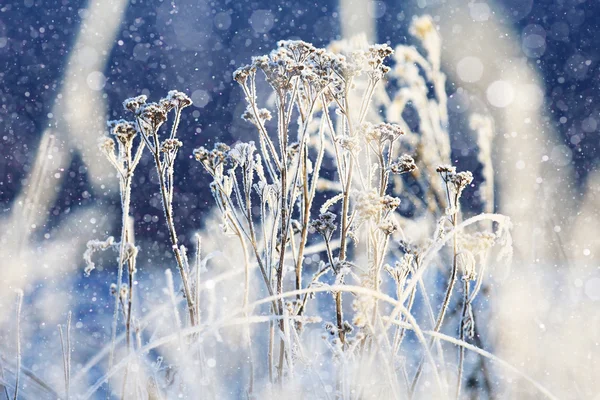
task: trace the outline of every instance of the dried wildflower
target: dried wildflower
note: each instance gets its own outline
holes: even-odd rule
[[[357,137],[351,137],[347,136],[343,135],[345,136],[339,136],[335,139],[339,144],[341,148],[355,155],[360,151],[360,143]]]
[[[383,144],[388,141],[393,142],[397,140],[404,132],[398,124],[381,123],[374,125],[370,123],[364,123],[361,127],[361,131],[365,137],[368,142],[373,142]]]
[[[256,149],[253,141],[246,143],[240,142],[235,145],[228,153],[229,157],[235,165],[240,165],[238,166],[244,167],[248,165],[252,165],[254,161],[254,153]]]
[[[390,164],[389,167],[390,172],[396,174],[401,174],[414,171],[417,167],[414,160],[411,156],[404,154],[397,161]]]
[[[192,100],[184,93],[176,90],[172,90],[168,92],[166,97],[160,100],[159,104],[168,112],[174,108],[179,109],[179,110],[186,107],[192,105]]]
[[[398,225],[392,220],[385,220],[378,225],[379,229],[386,235],[391,235],[397,231],[398,229]]]
[[[223,167],[227,161],[230,150],[230,147],[223,143],[215,143],[213,150],[209,151],[205,147],[200,147],[194,150],[193,153],[195,159],[200,162],[211,175],[222,177],[222,173]]]
[[[193,155],[196,160],[203,163],[208,160],[210,152],[205,148],[202,146],[193,150]]]
[[[328,240],[336,229],[335,221],[336,217],[333,213],[329,212],[325,212],[320,214],[318,219],[311,221],[309,225],[309,231],[312,233],[317,233],[321,234],[324,238]]]
[[[436,172],[441,173],[455,173],[456,171],[456,167],[448,165],[441,165],[436,168]]]
[[[109,122],[107,124],[111,130],[111,132],[118,140],[121,144],[125,145],[129,145],[137,133],[136,125],[132,122],[127,121],[122,119],[120,120],[107,121]]]
[[[307,42],[300,40],[281,40],[277,42],[278,47],[286,50],[291,57],[299,61],[305,60],[306,58],[317,50],[313,45]]]
[[[117,284],[113,283],[110,285],[109,292],[111,296],[116,296],[117,292]]]
[[[162,106],[156,103],[150,103],[140,107],[137,111],[137,115],[143,122],[151,127],[151,129],[156,130],[167,120],[167,111],[164,106]]]
[[[230,147],[224,143],[220,142],[219,142],[214,145],[214,148],[211,152],[211,159],[212,157],[214,163],[219,164],[225,162],[227,155],[230,151]]]
[[[388,57],[393,54],[393,49],[386,44],[371,45],[368,50],[365,54],[366,63],[370,70],[369,75],[372,79],[376,81],[382,79],[384,75],[390,71],[389,67],[383,64],[384,60]]]
[[[183,146],[183,144],[180,140],[176,139],[167,139],[165,140],[164,140],[161,147],[161,151],[167,153],[175,152],[176,151]]]
[[[453,189],[458,195],[460,197],[463,191],[467,186],[471,184],[473,177],[472,173],[469,171],[461,171],[463,172],[448,174],[447,177],[447,182],[453,185]]]
[[[383,206],[384,210],[389,211],[393,211],[397,208],[399,207],[401,201],[400,198],[395,197],[387,195],[386,195],[380,199],[381,203]]]
[[[139,108],[146,103],[147,99],[147,95],[139,95],[139,96],[126,99],[123,103],[123,107],[127,110],[132,112],[133,114],[137,113]]]
[[[259,123],[257,123],[254,112],[251,106],[249,104],[245,111],[242,115],[241,118],[248,122],[249,122],[257,126],[257,127],[272,119],[272,116],[269,110],[264,108],[258,110]]]
[[[245,84],[249,76],[255,73],[256,69],[257,68],[253,65],[245,65],[235,70],[233,74],[233,79],[240,84],[243,85]]]
[[[395,262],[393,268],[389,265],[384,266],[384,268],[388,273],[396,282],[399,286],[403,285],[406,280],[408,276],[413,270],[413,264],[415,260],[415,255],[407,253],[400,260]]]

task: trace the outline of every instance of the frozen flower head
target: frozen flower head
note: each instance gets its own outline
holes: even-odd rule
[[[416,257],[412,254],[406,254],[400,259],[402,260],[394,262],[394,268],[389,265],[385,265],[384,268],[396,282],[399,286],[403,285],[411,272],[413,272],[413,263]]]
[[[110,129],[111,133],[115,136],[120,143],[124,145],[129,145],[137,133],[137,129],[134,123],[129,121],[121,120],[115,120],[111,121],[108,121],[107,125]]]
[[[393,211],[399,207],[401,201],[400,198],[395,197],[387,195],[385,195],[380,200],[384,210],[389,211]]]
[[[253,68],[262,70],[265,76],[267,81],[279,96],[292,89],[294,85],[295,78],[303,75],[308,66],[305,62],[310,48],[307,44],[299,44],[302,42],[293,41],[291,42],[282,42],[283,46],[273,51],[268,55],[252,58],[252,64]],[[241,74],[236,74],[234,78],[239,81],[244,79],[244,72],[240,71]]]
[[[456,194],[459,199],[462,194],[463,190],[472,183],[473,179],[473,174],[469,171],[456,172],[456,168],[451,166],[445,165],[437,167],[436,171],[439,172],[442,178],[448,187],[448,190],[450,190]],[[453,209],[457,207],[455,203],[451,208]]]
[[[335,221],[336,217],[333,213],[328,211],[320,214],[318,219],[311,221],[309,225],[309,231],[312,233],[318,233],[322,235],[326,240],[330,239],[333,233],[336,229]]]
[[[124,108],[129,111],[135,114],[141,106],[145,104],[147,100],[147,96],[145,95],[140,95],[138,96],[126,99],[123,103]]]
[[[404,132],[399,125],[395,124],[383,123],[376,124],[374,125],[370,123],[364,123],[361,127],[361,132],[364,134],[367,141],[382,144],[395,141],[404,134]]]
[[[262,124],[272,119],[272,116],[269,110],[264,108],[258,110],[258,117],[260,121],[256,120],[253,108],[249,104],[245,111],[241,116],[244,120],[253,124],[258,127]]]
[[[367,58],[369,66],[374,69],[381,68],[385,59],[393,54],[393,49],[389,45],[385,44],[376,44],[378,45],[373,45],[369,47],[367,54]]]
[[[249,77],[255,73],[256,69],[257,68],[253,65],[245,65],[235,70],[233,74],[233,79],[237,82],[242,85],[245,85],[247,81],[248,77]]]
[[[361,149],[359,139],[356,137],[352,137],[341,135],[335,138],[336,142],[338,142],[341,148],[355,155],[359,153]]]
[[[473,174],[469,171],[464,171],[448,175],[448,181],[453,185],[456,192],[460,195],[465,188],[472,183],[473,179]]]
[[[368,73],[369,77],[375,81],[382,79],[390,70],[390,68],[384,64],[386,58],[393,54],[393,49],[386,44],[381,45],[376,45],[370,46],[365,52],[353,52],[352,57],[357,64],[363,65],[363,69]]]
[[[456,167],[448,165],[441,165],[436,168],[436,171],[441,174],[450,174],[455,173],[456,169]]]
[[[384,234],[388,236],[393,234],[394,233],[398,230],[398,225],[392,220],[388,219],[381,222],[378,226],[378,227]]]
[[[204,147],[202,146],[193,150],[193,155],[196,160],[203,163],[207,160],[208,160],[210,152]]]
[[[254,153],[256,149],[255,145],[253,141],[247,143],[241,142],[237,143],[230,151],[229,149],[228,155],[233,164],[241,166],[243,168],[249,165],[252,165],[254,160]]]
[[[153,130],[157,130],[167,119],[167,111],[164,106],[156,103],[151,103],[144,105],[138,109],[137,114],[141,121],[147,125]]]
[[[161,151],[165,153],[173,153],[183,146],[183,144],[180,140],[176,139],[168,139],[164,140],[161,147]]]
[[[160,100],[160,104],[167,112],[174,108],[180,110],[191,105],[193,101],[184,93],[176,90],[172,90],[168,92],[166,97]]]
[[[316,51],[316,48],[311,44],[301,40],[282,40],[277,43],[278,47],[287,51],[289,56],[293,58],[298,61],[302,61],[306,59],[310,55]]]
[[[221,143],[216,143],[213,150],[210,151],[203,147],[199,147],[193,151],[194,158],[202,164],[208,172],[214,175],[222,171],[221,167],[225,164],[230,147],[225,144]]]
[[[417,169],[414,159],[409,155],[404,154],[397,161],[390,164],[389,169],[391,173],[398,174],[402,174],[413,171]]]

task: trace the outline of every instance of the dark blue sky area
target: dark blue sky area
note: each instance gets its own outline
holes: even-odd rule
[[[268,52],[279,39],[301,38],[321,47],[340,35],[337,1],[294,1],[276,3],[269,1],[134,1],[130,2],[105,71],[107,82],[105,88],[112,119],[126,116],[121,107],[122,99],[144,92],[156,101],[171,89],[185,90],[196,103],[183,117],[179,134],[186,145],[178,160],[178,197],[184,206],[179,213],[183,230],[198,226],[193,210],[213,200],[207,194],[207,176],[188,157],[194,147],[216,141],[230,141],[234,138],[249,138],[252,130],[238,118],[244,107],[241,91],[231,80],[231,72],[254,56]],[[48,114],[61,87],[66,62],[84,13],[85,1],[10,0],[0,7],[0,201],[5,209],[14,198],[30,166],[42,131],[49,122]],[[600,58],[600,37],[597,16],[600,12],[600,3],[590,0],[562,0],[546,1],[504,0],[505,23],[513,26],[520,32],[539,25],[546,37],[544,51],[529,57],[529,62],[538,67],[546,84],[548,113],[567,144],[573,150],[578,177],[580,181],[597,165],[598,135],[600,120],[598,62]],[[379,41],[388,41],[393,45],[406,41],[407,14],[402,1],[377,2]],[[95,198],[81,199],[79,195],[87,185],[85,170],[76,158],[71,168],[74,178],[69,180],[57,205],[58,210],[78,201],[91,202]],[[148,206],[147,197],[157,189],[146,184],[134,191],[135,217],[143,225],[145,216],[160,215],[159,209]]]

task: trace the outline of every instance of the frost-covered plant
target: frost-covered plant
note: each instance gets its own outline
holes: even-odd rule
[[[474,256],[459,246],[459,199],[473,178],[470,172],[456,172],[455,167],[439,165],[449,162],[450,156],[443,75],[440,71],[431,32],[420,19],[413,27],[418,37],[422,35],[431,58],[425,59],[413,48],[401,48],[404,58],[397,57],[396,77],[405,83],[415,107],[420,108],[421,132],[412,133],[412,147],[430,146],[417,152],[427,171],[438,171],[441,175],[440,186],[432,176],[417,175],[418,165],[410,155],[397,153],[408,126],[404,123],[366,122],[378,85],[390,70],[384,61],[394,53],[387,45],[371,46],[364,50],[344,48],[343,44],[337,44],[339,52],[316,48],[303,41],[280,41],[276,50],[235,71],[233,79],[241,85],[248,107],[242,117],[258,129],[259,155],[253,143],[238,143],[232,150],[220,142],[210,151],[202,147],[194,151],[195,157],[213,177],[212,191],[223,218],[223,230],[234,232],[252,247],[268,293],[278,300],[271,308],[279,321],[279,359],[274,383],[292,374],[295,344],[285,339],[302,335],[302,321],[312,289],[325,284],[319,279],[331,270],[335,283],[330,289],[334,297],[336,322],[326,329],[336,337],[331,344],[340,371],[344,369],[342,359],[357,358],[366,350],[378,347],[384,319],[390,325],[398,321],[381,315],[378,299],[371,293],[381,293],[382,269],[386,268],[396,283],[398,299],[403,303],[407,277],[424,268],[423,258],[434,253],[448,231],[452,233],[453,245],[450,280],[432,332],[441,330],[460,267],[464,270],[465,300],[469,297],[468,282],[476,277]],[[395,237],[404,236],[397,211],[401,199],[389,195],[391,177],[409,173],[430,191],[442,211],[437,237],[420,249],[408,251],[392,268],[388,263],[393,257],[389,248]],[[320,238],[324,241],[326,257],[308,285],[303,285],[304,252],[308,244]],[[326,190],[317,218],[315,204],[323,161],[326,156],[331,157],[337,173],[325,179],[336,180],[337,193]],[[256,86],[257,73],[261,71],[275,95],[274,112],[260,107]],[[354,294],[352,324],[344,318],[343,287],[349,278],[357,286],[370,290],[367,294]],[[285,304],[285,273],[294,270],[296,300]],[[387,363],[394,363],[405,331],[397,329]],[[430,101],[426,82],[414,65],[418,61],[434,85],[436,97]],[[470,304],[465,301],[460,333],[473,325]],[[337,388],[343,393],[353,384],[340,377]],[[421,361],[409,389],[413,393],[422,369]],[[269,343],[269,377],[271,373],[275,344]],[[415,284],[409,290],[409,312],[415,298]],[[267,123],[273,116],[277,123],[272,134]],[[289,316],[297,316],[295,326],[284,323]],[[339,241],[333,245],[333,232],[339,232]],[[356,246],[353,252],[348,246],[349,238]],[[260,201],[260,207],[251,208],[254,200]],[[338,216],[330,211],[339,205]],[[371,354],[367,366],[378,356]],[[408,94],[401,89],[397,97]],[[353,366],[361,371],[360,362]],[[319,234],[311,239],[308,233]]]
[[[120,151],[110,137],[100,143],[120,182],[123,217],[121,240],[92,241],[88,245],[86,274],[93,270],[92,252],[119,247],[118,282],[111,287],[116,299],[108,373],[87,392],[88,399],[101,384],[124,368],[122,396],[133,392],[138,399],[193,394],[196,367],[207,396],[214,398],[219,391],[207,370],[205,339],[208,332],[215,332],[217,347],[224,340],[216,331],[228,324],[243,324],[244,371],[248,378],[247,397],[274,396],[277,387],[303,393],[296,385],[317,376],[324,387],[322,393],[311,392],[316,398],[331,398],[327,387],[334,387],[336,399],[360,398],[367,391],[395,398],[414,395],[426,361],[430,366],[439,396],[450,397],[447,366],[439,339],[459,345],[456,394],[459,398],[463,377],[464,349],[475,334],[473,301],[480,290],[489,253],[496,243],[504,249],[500,254],[510,254],[510,221],[501,215],[481,214],[462,222],[461,197],[472,184],[472,173],[451,166],[444,74],[440,70],[440,41],[429,17],[414,20],[411,30],[427,52],[426,58],[413,47],[399,46],[395,53],[389,45],[357,46],[338,41],[325,50],[302,41],[280,41],[277,49],[236,70],[232,76],[245,94],[246,110],[241,117],[256,128],[255,141],[195,148],[192,154],[211,177],[210,189],[220,216],[222,234],[233,236],[240,247],[244,274],[242,302],[222,316],[201,319],[200,274],[208,259],[202,260],[198,240],[195,266],[190,266],[185,246],[179,244],[173,217],[174,163],[183,143],[176,137],[181,113],[192,102],[184,93],[173,91],[157,103],[147,103],[145,95],[127,99],[123,107],[133,113],[133,122],[119,121],[109,124]],[[177,333],[143,342],[144,322],[133,319],[132,296],[137,248],[133,243],[129,213],[129,196],[134,169],[145,151],[149,152],[156,168],[164,212],[188,316],[183,322],[178,313],[179,295],[169,269],[166,275],[169,301]],[[144,361],[151,388],[127,390],[129,366],[136,359],[135,383],[140,381],[140,364],[146,351],[177,341],[178,383],[170,387],[157,376],[157,362]],[[312,323],[324,320],[325,350],[316,358],[327,364],[326,379],[306,352]],[[119,307],[123,307],[128,355],[115,366],[113,362]],[[450,278],[443,291],[425,274],[433,262]],[[455,338],[441,333],[447,315],[455,308],[460,315]],[[411,130],[401,114],[409,106],[418,111],[418,129]],[[466,228],[481,221],[494,221],[497,228],[466,234]],[[317,292],[331,292],[333,313],[318,303]],[[463,282],[463,298],[454,305],[451,300],[459,274]],[[305,271],[308,256],[316,253],[323,257],[314,271]],[[172,110],[175,117],[169,135],[160,131]],[[266,80],[273,95],[259,94],[257,80]],[[121,288],[122,269],[127,262],[130,285]],[[415,207],[412,217],[398,209],[405,200]],[[254,266],[260,271],[261,288],[252,287]],[[416,352],[404,339],[410,334],[423,350]],[[439,310],[431,304],[432,294],[443,296]],[[268,322],[269,330],[250,329],[250,324]],[[253,357],[256,349],[265,347],[265,357]],[[373,385],[375,365],[383,378]],[[129,344],[134,324],[136,345]],[[420,294],[422,312],[414,310]],[[427,235],[414,233],[414,223]],[[422,358],[414,365],[409,361],[416,355]],[[450,252],[441,250],[451,240]]]

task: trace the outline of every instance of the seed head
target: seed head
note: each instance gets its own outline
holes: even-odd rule
[[[401,174],[414,171],[417,167],[414,160],[411,156],[404,154],[397,161],[390,164],[389,169],[391,173],[397,174]]]
[[[192,100],[184,93],[176,90],[172,90],[168,92],[166,97],[160,100],[160,105],[164,107],[167,112],[174,108],[181,109],[192,105]]]
[[[129,111],[130,111],[135,114],[141,106],[145,104],[147,99],[147,95],[139,95],[139,96],[126,99],[123,103],[124,108]]]
[[[154,129],[158,129],[167,119],[167,111],[164,106],[156,103],[150,103],[140,107],[137,111],[137,114],[141,120],[150,126]]]

